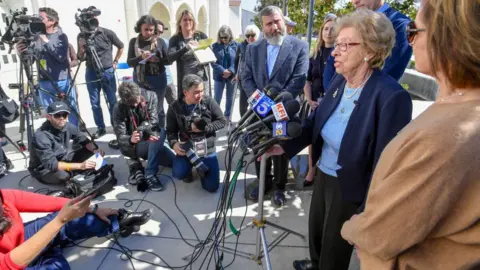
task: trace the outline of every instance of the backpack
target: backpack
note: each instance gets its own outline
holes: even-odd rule
[[[75,197],[93,190],[95,190],[96,197],[104,194],[112,190],[117,183],[117,179],[115,176],[113,169],[114,165],[112,164],[107,164],[96,171],[92,170],[81,174],[77,174],[69,180],[66,186],[70,191],[74,198]]]
[[[14,122],[18,117],[19,115],[19,107],[17,103],[12,99],[11,100],[0,85],[0,121],[6,123],[6,124]]]

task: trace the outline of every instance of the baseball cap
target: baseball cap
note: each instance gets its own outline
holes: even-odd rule
[[[285,18],[284,16],[285,22],[288,26],[295,27],[297,24],[291,20],[288,16],[285,16]]]
[[[70,113],[70,112],[67,105],[63,102],[61,101],[57,101],[50,104],[47,109],[47,113],[51,115],[53,115],[61,112],[65,112]]]

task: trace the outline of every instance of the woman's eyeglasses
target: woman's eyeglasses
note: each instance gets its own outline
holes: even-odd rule
[[[361,43],[334,43],[334,48],[335,50],[338,46],[338,48],[341,52],[345,52],[349,50],[350,47],[358,45],[361,45]]]
[[[412,21],[407,25],[406,29],[406,33],[408,41],[412,46],[415,41],[416,37],[419,31],[420,32],[425,31],[425,29],[423,28],[417,28],[417,27],[414,21]]]
[[[68,117],[68,113],[59,113],[52,115],[55,117],[53,118],[59,119],[61,118],[66,119]]]

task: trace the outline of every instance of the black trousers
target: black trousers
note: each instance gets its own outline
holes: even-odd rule
[[[315,269],[328,270],[348,270],[350,260],[353,248],[347,241],[342,238],[340,232],[344,222],[350,219],[356,212],[360,204],[350,202],[343,200],[340,188],[340,184],[337,178],[323,173],[317,166],[314,186],[309,215],[309,247],[311,260]]]
[[[273,188],[276,190],[284,190],[286,185],[288,173],[288,166],[289,160],[284,156],[274,156],[267,159],[266,165],[265,188],[265,192],[267,192]],[[260,161],[255,162],[257,178],[260,179]]]
[[[41,166],[40,167],[30,171],[31,175],[35,178],[40,182],[46,184],[63,184],[67,181],[74,175],[79,173],[83,171],[71,171],[71,172],[56,170],[58,171],[51,171]],[[67,154],[65,158],[61,160],[62,162],[77,163],[81,163],[85,161],[93,155],[93,153],[84,147],[80,148]]]
[[[239,89],[240,87],[239,93],[240,91],[240,97],[239,106],[240,116],[243,117],[243,116],[246,112],[248,108],[248,99],[247,95],[243,90],[239,82]]]

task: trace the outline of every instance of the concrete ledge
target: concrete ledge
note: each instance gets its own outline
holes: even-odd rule
[[[438,94],[438,85],[436,81],[433,77],[429,76],[412,69],[406,69],[402,77],[399,82],[402,84],[407,84],[409,87],[408,92],[425,100],[430,101],[434,101]]]

